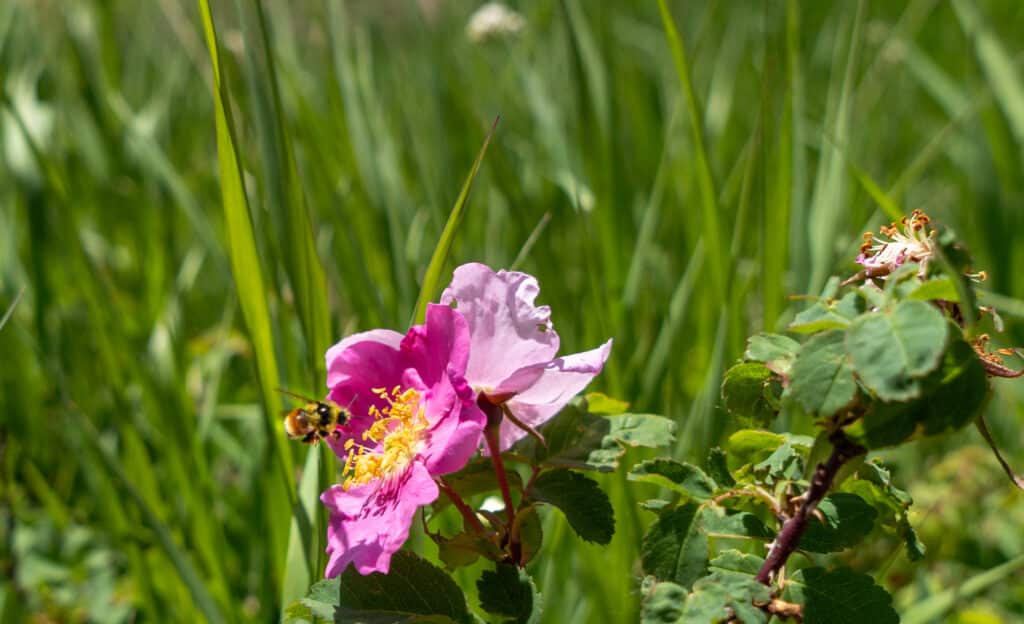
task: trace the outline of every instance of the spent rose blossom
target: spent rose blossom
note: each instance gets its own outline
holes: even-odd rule
[[[392,554],[405,543],[417,507],[432,503],[440,492],[435,477],[460,470],[478,448],[486,419],[464,377],[471,347],[469,328],[463,316],[448,306],[429,305],[424,325],[414,326],[404,336],[391,330],[373,330],[349,336],[328,350],[326,355],[329,398],[340,405],[348,405],[352,418],[328,442],[344,464],[345,480],[323,492],[321,499],[330,512],[327,552],[331,555],[324,575],[336,577],[352,562],[359,573],[388,572]]]
[[[914,210],[909,218],[903,217],[899,227],[894,223],[889,226],[883,226],[878,235],[871,232],[865,233],[860,255],[855,260],[864,267],[864,277],[882,277],[894,271],[906,262],[918,263],[918,276],[924,279],[935,248],[935,230],[929,229],[930,217],[920,210]]]
[[[440,303],[452,306],[467,320],[471,343],[465,378],[477,396],[508,409],[516,419],[533,428],[544,423],[558,412],[600,372],[610,353],[612,339],[592,350],[556,358],[560,342],[550,320],[550,307],[533,304],[540,289],[537,280],[528,274],[502,270],[496,272],[484,264],[468,263],[456,269],[451,283],[442,294]],[[503,452],[527,433],[508,419],[504,419],[499,429],[499,447]]]

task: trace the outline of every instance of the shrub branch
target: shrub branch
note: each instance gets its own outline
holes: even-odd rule
[[[825,463],[819,463],[811,479],[810,486],[803,496],[803,500],[795,513],[784,522],[762,567],[756,577],[757,581],[767,585],[771,583],[791,555],[797,548],[801,538],[807,527],[808,519],[828,492],[840,468],[851,459],[866,453],[866,449],[854,443],[845,436],[840,429],[829,436],[834,448]]]

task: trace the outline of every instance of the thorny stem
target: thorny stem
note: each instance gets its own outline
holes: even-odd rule
[[[466,523],[478,534],[483,534],[486,530],[475,513],[463,499],[458,494],[454,489],[441,478],[437,478],[436,480],[440,489],[444,492],[463,517]]]
[[[759,583],[769,585],[785,564],[789,557],[797,548],[807,525],[808,519],[829,490],[837,473],[843,464],[860,455],[866,453],[866,449],[854,443],[839,430],[829,436],[834,449],[824,464],[818,464],[807,491],[803,494],[803,502],[793,515],[785,521],[767,557],[756,578]]]

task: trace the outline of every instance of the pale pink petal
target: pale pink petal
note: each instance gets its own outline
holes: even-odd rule
[[[404,472],[385,483],[372,483],[352,488],[347,493],[338,486],[331,487],[321,498],[330,511],[327,553],[331,556],[324,575],[328,578],[339,575],[351,562],[361,575],[375,572],[388,573],[391,555],[402,547],[407,538],[417,508],[435,501],[439,492],[438,487],[424,465],[414,461]],[[357,503],[360,499],[362,503],[356,512]]]
[[[557,354],[559,339],[550,322],[550,308],[546,306],[535,306],[534,301],[539,291],[537,280],[528,274],[504,271],[495,272],[485,265],[477,263],[463,264],[455,270],[452,281],[441,297],[441,304],[452,305],[468,321],[472,342],[466,374],[467,383],[484,392],[498,387],[515,372],[525,367],[550,361]]]
[[[522,422],[536,428],[558,413],[570,400],[585,388],[596,375],[600,373],[610,353],[613,340],[609,340],[601,346],[592,350],[555,359],[545,367],[533,385],[507,402],[506,407]],[[502,422],[499,432],[499,446],[503,452],[527,433],[507,419]]]

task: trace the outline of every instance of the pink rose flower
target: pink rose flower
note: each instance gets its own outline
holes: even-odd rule
[[[496,405],[503,404],[518,420],[535,429],[556,414],[600,372],[610,353],[612,339],[593,350],[555,358],[560,342],[550,320],[550,307],[533,304],[540,289],[537,280],[528,274],[501,270],[496,273],[486,265],[471,262],[456,269],[451,283],[442,294],[440,303],[453,306],[468,322],[471,344],[465,378],[475,394]],[[499,429],[499,448],[504,452],[527,433],[506,418]]]
[[[405,543],[417,507],[434,502],[440,492],[434,477],[459,471],[478,448],[486,418],[476,404],[474,394],[466,382],[465,373],[470,351],[470,335],[466,320],[449,306],[429,305],[425,324],[412,327],[405,336],[391,330],[373,330],[347,337],[326,352],[329,399],[348,407],[352,415],[337,437],[327,441],[345,465],[345,480],[324,492],[320,498],[330,511],[327,552],[331,555],[324,575],[336,577],[352,562],[359,573],[388,572],[392,554]]]

